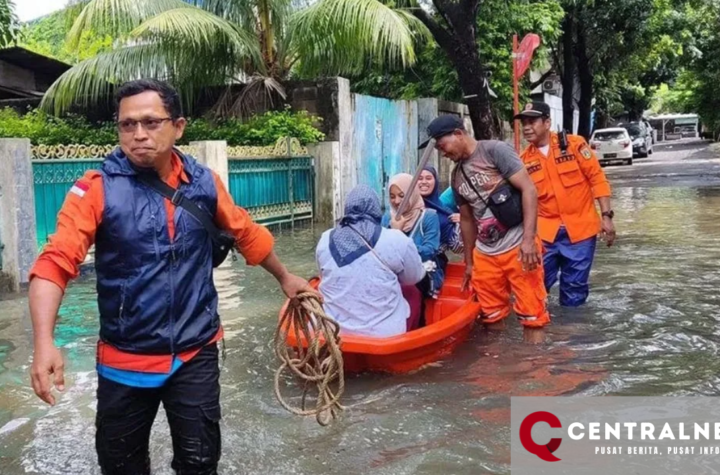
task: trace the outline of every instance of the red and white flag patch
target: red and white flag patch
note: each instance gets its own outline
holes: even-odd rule
[[[89,185],[86,183],[77,180],[70,190],[70,192],[75,194],[82,198],[86,193],[89,189]]]

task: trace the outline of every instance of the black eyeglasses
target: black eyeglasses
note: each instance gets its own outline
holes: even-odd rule
[[[118,129],[122,133],[132,133],[136,131],[138,124],[141,124],[146,131],[154,131],[160,129],[165,121],[172,121],[175,119],[169,118],[146,118],[138,121],[130,119],[117,122]]]

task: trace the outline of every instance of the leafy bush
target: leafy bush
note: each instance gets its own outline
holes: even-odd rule
[[[297,138],[303,144],[317,142],[324,139],[324,134],[314,127],[314,122],[321,120],[304,111],[294,112],[287,109],[283,111],[274,111],[253,117],[244,123],[236,119],[219,122],[212,122],[205,119],[190,119],[183,138],[178,144],[186,144],[193,141],[210,140],[226,140],[230,146],[239,145],[265,146],[275,144],[279,138],[289,136]],[[94,124],[79,116],[70,116],[60,119],[36,109],[22,116],[11,108],[0,109],[0,138],[29,138],[34,145],[80,144],[85,145],[105,145],[117,143],[117,131],[114,123],[108,122]]]
[[[226,140],[229,145],[244,145],[261,146],[274,145],[280,137],[296,137],[302,144],[318,142],[324,140],[324,134],[314,127],[314,123],[320,119],[309,114],[305,111],[293,112],[288,109],[282,111],[273,111],[252,117],[246,122],[242,122],[237,119],[232,119],[217,123],[210,122],[204,119],[191,119],[185,132],[183,140],[188,142],[202,140]]]
[[[39,110],[33,110],[24,115],[19,114],[11,108],[0,109],[0,137],[7,138],[29,138],[33,144],[54,145],[67,144],[102,145],[117,143],[117,134],[115,126],[110,123],[92,124],[82,117],[72,116],[62,119],[51,116]]]

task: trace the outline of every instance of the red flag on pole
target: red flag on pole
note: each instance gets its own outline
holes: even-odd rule
[[[541,40],[537,34],[530,33],[524,37],[517,50],[515,57],[515,78],[519,80],[525,73],[529,67],[535,50],[539,47]]]

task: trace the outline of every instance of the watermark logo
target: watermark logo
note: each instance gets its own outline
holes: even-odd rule
[[[563,438],[552,438],[547,444],[543,445],[537,444],[532,437],[532,429],[534,425],[540,422],[545,422],[552,428],[562,428],[559,418],[550,412],[542,411],[537,411],[527,416],[521,423],[519,432],[521,445],[528,451],[543,460],[549,462],[556,462],[562,460],[553,454],[559,447]]]

